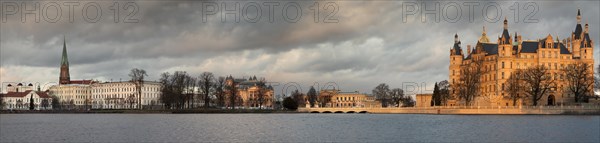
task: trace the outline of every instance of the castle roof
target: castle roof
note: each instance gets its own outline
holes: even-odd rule
[[[591,40],[588,33],[584,33],[584,40],[583,38],[581,45],[580,43],[581,48],[585,48],[584,45],[584,44],[590,46],[591,46]]]
[[[481,43],[481,45],[483,49],[487,54],[487,55],[491,55],[498,54],[498,44],[488,43]]]
[[[537,41],[524,41],[523,40],[522,45],[521,53],[536,53],[538,48],[539,42]]]
[[[523,41],[522,46],[521,53],[537,53],[538,46],[540,42],[538,41]],[[554,42],[554,47],[552,48],[560,48],[560,54],[571,54],[564,44],[562,43]],[[545,48],[545,44],[541,44],[543,45],[541,46]],[[539,41],[545,41],[545,39],[543,39]]]
[[[501,42],[503,43],[510,43],[510,36],[508,30],[509,29],[504,29],[503,32],[502,37],[504,41]]]
[[[560,43],[560,54],[571,54],[568,49],[567,49],[563,43]]]
[[[460,46],[461,42],[459,40],[457,43],[456,41],[453,47],[455,53],[453,54],[457,55],[461,55],[461,52],[462,50]]]

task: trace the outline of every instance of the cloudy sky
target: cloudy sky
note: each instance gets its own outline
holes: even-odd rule
[[[26,82],[49,83],[58,81],[63,34],[66,38],[70,65],[71,79],[91,79],[103,81],[127,80],[129,70],[133,68],[146,69],[150,80],[157,80],[162,72],[186,71],[195,76],[206,70],[220,76],[231,75],[239,78],[251,76],[264,77],[275,85],[276,93],[282,93],[287,85],[300,85],[302,92],[308,91],[308,87],[316,83],[321,87],[328,83],[336,83],[341,90],[369,93],[378,83],[387,83],[392,87],[401,88],[410,85],[425,83],[431,85],[426,89],[432,89],[431,83],[448,79],[449,51],[454,41],[454,33],[458,34],[464,46],[475,44],[485,25],[490,40],[495,41],[502,29],[502,20],[507,16],[511,34],[517,32],[527,41],[542,38],[549,34],[565,39],[575,30],[577,9],[581,9],[583,22],[590,24],[590,34],[595,43],[594,47],[599,47],[600,1],[555,2],[535,1],[530,3],[524,2],[493,1],[477,2],[462,1],[452,2],[372,1],[309,1],[299,2],[255,1],[198,2],[186,1],[169,2],[153,1],[118,1],[118,7],[111,1],[88,2],[50,1],[19,3],[2,1],[0,32],[0,81],[4,87],[8,82]],[[28,10],[34,9],[35,3],[41,5],[34,11],[22,11],[23,3]],[[420,15],[428,12],[439,13],[440,20],[436,22],[434,14]],[[236,23],[233,13],[237,12],[240,20]],[[41,17],[36,21],[35,15],[26,13],[38,13]],[[470,13],[468,5],[476,5]],[[595,49],[596,60],[600,50]],[[234,9],[238,2],[241,8]],[[74,6],[71,14],[69,5]],[[101,13],[97,13],[97,8],[101,9]]]

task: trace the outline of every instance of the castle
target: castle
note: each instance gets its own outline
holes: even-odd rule
[[[574,102],[574,97],[564,89],[567,83],[563,78],[564,74],[561,73],[561,69],[570,64],[581,63],[594,67],[593,48],[594,43],[589,36],[589,27],[586,22],[584,29],[581,24],[581,14],[579,10],[577,12],[577,24],[574,30],[568,38],[562,40],[549,34],[542,39],[534,40],[522,40],[522,37],[515,32],[513,39],[508,30],[508,22],[505,18],[504,22],[502,35],[498,38],[496,43],[491,42],[487,36],[484,26],[481,36],[474,47],[467,45],[467,50],[465,54],[457,35],[456,34],[454,44],[450,51],[449,80],[451,87],[450,93],[452,97],[458,97],[458,84],[462,82],[460,73],[463,69],[468,68],[469,63],[478,62],[482,72],[479,81],[478,95],[473,101],[472,105],[483,106],[513,106],[512,102],[508,98],[508,92],[506,91],[507,81],[511,74],[519,69],[526,69],[530,67],[539,65],[544,66],[549,69],[550,77],[556,78],[556,87],[542,97],[540,101],[541,105],[560,105]],[[464,101],[455,98],[446,103],[448,106],[465,105]],[[518,105],[530,105],[529,100],[521,99]],[[593,67],[590,73],[593,75]]]

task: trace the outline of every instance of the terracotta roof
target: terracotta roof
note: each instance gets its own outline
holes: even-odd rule
[[[28,90],[24,92],[9,92],[6,94],[2,94],[2,97],[24,97],[28,95],[28,94],[32,92],[32,90]],[[36,91],[34,92],[39,95],[42,98],[51,98],[46,92],[42,92]]]
[[[70,84],[90,84],[95,82],[91,80],[90,80],[72,80],[71,79]]]
[[[36,91],[36,95],[37,94],[42,98],[51,98],[48,94],[48,92],[46,92]]]

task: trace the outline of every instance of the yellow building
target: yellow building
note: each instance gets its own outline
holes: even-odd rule
[[[506,82],[512,73],[518,69],[525,69],[529,67],[541,65],[549,69],[551,76],[556,79],[557,88],[554,88],[539,101],[540,105],[555,105],[574,102],[573,95],[567,93],[564,89],[566,84],[562,77],[561,69],[567,65],[579,62],[585,63],[592,67],[591,74],[593,74],[593,42],[588,35],[589,27],[587,23],[583,29],[581,25],[581,15],[578,9],[577,16],[577,24],[575,30],[570,36],[562,40],[549,34],[542,39],[532,40],[522,40],[520,35],[515,32],[513,40],[508,29],[508,22],[505,18],[502,35],[498,39],[496,43],[491,42],[487,36],[484,26],[482,34],[477,43],[472,49],[471,45],[467,45],[467,52],[463,53],[462,47],[457,35],[455,35],[455,42],[450,52],[449,81],[452,89],[457,89],[457,84],[461,82],[460,79],[461,69],[466,68],[468,64],[477,61],[481,62],[482,75],[480,79],[480,85],[478,97],[473,100],[473,105],[484,106],[512,106],[512,102],[508,98],[509,94],[505,90],[506,86]],[[450,92],[453,97],[457,97],[458,91],[452,90]],[[531,105],[530,100],[525,99],[523,104],[527,105]],[[464,101],[458,101],[458,103],[464,105]]]
[[[231,76],[226,78],[226,83],[229,87],[235,83],[237,89],[236,100],[236,107],[251,108],[259,108],[260,106],[259,94],[259,90],[263,90],[264,95],[262,104],[262,108],[272,108],[273,102],[273,97],[274,91],[271,85],[263,87],[258,85],[260,81],[255,76],[248,79],[235,79]],[[227,94],[225,101],[225,106],[230,108],[230,95],[232,94]],[[259,79],[264,80],[265,79]],[[225,91],[228,92],[230,91]]]
[[[417,94],[415,96],[416,98],[416,102],[415,107],[431,107],[432,105],[432,94]]]
[[[364,94],[360,94],[358,91],[352,92],[340,92],[340,90],[332,89],[328,89],[330,90],[321,90],[319,94],[317,103],[318,107],[322,107],[345,108],[353,108],[376,107],[381,107],[381,103],[375,100],[374,96],[369,96]]]

